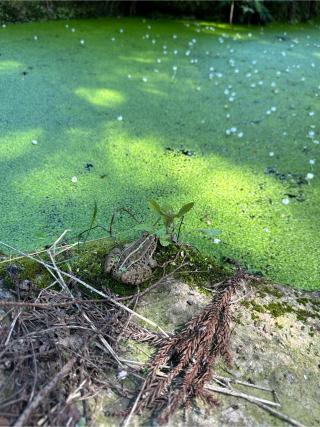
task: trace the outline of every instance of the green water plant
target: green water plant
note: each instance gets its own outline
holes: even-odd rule
[[[178,241],[180,232],[184,217],[194,206],[194,202],[190,202],[182,206],[179,211],[175,212],[172,207],[162,207],[154,200],[149,200],[148,204],[150,209],[157,214],[158,218],[155,224],[156,226],[160,221],[161,225],[156,229],[155,234],[157,235],[162,246],[167,246]]]

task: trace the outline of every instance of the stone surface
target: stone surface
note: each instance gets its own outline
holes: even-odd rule
[[[274,389],[281,403],[280,411],[308,426],[320,426],[320,389],[319,377],[320,373],[319,298],[311,293],[304,293],[291,289],[264,283],[256,285],[249,285],[247,289],[234,297],[231,344],[233,361],[233,369],[227,372],[222,364],[218,366],[216,372],[222,376],[232,378]],[[187,321],[210,301],[210,296],[202,293],[177,280],[150,292],[140,301],[137,311],[156,322],[168,332],[173,332],[175,328]],[[170,426],[207,427],[215,425],[248,427],[265,426],[283,426],[285,423],[245,400],[216,393],[220,405],[208,412],[199,402],[199,408],[194,408],[183,418],[181,413],[176,414],[170,422]],[[272,393],[234,384],[233,389],[273,401]],[[118,421],[111,418],[99,417],[99,422],[103,425],[118,425]],[[132,425],[141,425],[147,420],[136,417]],[[113,406],[115,401],[123,408],[124,403],[114,397],[111,401]],[[139,351],[134,357],[139,357]]]

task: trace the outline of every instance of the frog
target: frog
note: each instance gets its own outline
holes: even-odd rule
[[[105,260],[104,271],[109,274],[115,279],[123,283],[131,285],[138,285],[150,278],[153,272],[153,268],[157,267],[157,261],[152,258],[157,248],[158,239],[156,235],[145,232],[138,239],[122,247],[116,247],[110,251]]]

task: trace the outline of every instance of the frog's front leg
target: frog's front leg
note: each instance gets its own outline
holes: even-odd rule
[[[119,248],[115,248],[111,250],[107,256],[105,262],[104,269],[106,273],[110,273],[114,268],[119,261],[120,259],[121,254],[121,250]]]

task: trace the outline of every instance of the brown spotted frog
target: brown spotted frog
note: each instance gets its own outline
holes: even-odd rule
[[[133,242],[126,245],[122,248],[117,247],[111,250],[106,259],[104,268],[106,273],[110,273],[112,277],[119,281],[128,284],[137,285],[148,279],[152,274],[152,268],[156,267],[157,262],[152,258],[157,248],[158,239],[155,235],[144,232],[140,238]]]

